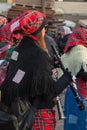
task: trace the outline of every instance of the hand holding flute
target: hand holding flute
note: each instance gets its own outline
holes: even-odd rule
[[[76,100],[78,106],[80,110],[84,110],[85,108],[85,107],[81,99],[80,98],[80,97],[75,87],[73,82],[74,82],[72,77],[72,80],[70,84],[69,84],[73,94]],[[70,76],[68,70],[64,68],[64,66],[61,61],[60,57],[57,50],[54,46],[51,45],[53,51],[55,55],[56,60],[59,62],[60,66],[60,67],[64,73],[67,77],[67,78],[71,78],[71,73]]]

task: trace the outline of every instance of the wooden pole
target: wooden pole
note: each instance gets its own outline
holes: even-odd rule
[[[46,6],[46,0],[41,0],[42,10],[42,11],[46,16],[45,4]]]

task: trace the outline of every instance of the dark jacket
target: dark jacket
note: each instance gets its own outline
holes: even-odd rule
[[[56,65],[55,62],[56,60],[55,53],[53,52],[52,45],[55,49],[56,47],[57,52],[58,50],[58,48],[56,43],[52,37],[46,34],[45,35],[45,40],[46,46],[48,50],[50,59],[51,59],[53,68],[58,67],[57,63]],[[58,52],[58,53],[59,53],[60,52]]]
[[[56,82],[52,79],[52,75],[51,66],[50,60],[46,52],[45,52],[34,44],[34,41],[30,39],[27,37],[25,37],[21,42],[18,47],[14,50],[8,67],[6,77],[1,87],[2,95],[2,101],[8,105],[10,105],[14,100],[17,96],[19,96],[23,98],[27,97],[31,102],[32,104],[37,96],[38,96],[40,101],[40,103],[38,106],[38,108],[52,108],[52,99],[62,92],[63,89],[67,87],[71,80],[70,76],[67,76],[67,74],[65,74]]]
[[[65,35],[62,39],[61,36],[57,38],[56,42],[59,50],[59,54],[61,55],[64,54],[64,49],[66,45],[66,43],[70,34],[66,34],[68,35]]]
[[[52,49],[51,45],[58,49],[57,46],[56,42],[54,40],[50,35],[49,37],[46,33],[45,35],[45,40],[48,51],[51,57],[51,59],[54,59],[54,53]]]

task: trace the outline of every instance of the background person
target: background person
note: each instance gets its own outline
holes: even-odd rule
[[[60,56],[64,53],[64,49],[66,45],[66,43],[68,39],[69,36],[72,32],[70,28],[66,26],[59,26],[57,29],[57,35],[56,42],[59,50],[59,54]]]
[[[65,52],[62,56],[61,58],[63,63],[65,67],[69,69],[69,72],[70,70],[73,76],[74,74],[76,78],[75,82],[77,86],[77,91],[80,93],[78,94],[83,103],[85,107],[85,109],[84,110],[80,110],[77,103],[76,102],[75,98],[70,88],[67,88],[67,90],[65,96],[65,103],[64,107],[65,113],[65,117],[66,117],[64,121],[64,130],[86,130],[87,128],[87,29],[81,27],[81,28],[76,29],[70,36],[65,47]]]

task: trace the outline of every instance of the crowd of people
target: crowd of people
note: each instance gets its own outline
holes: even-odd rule
[[[0,45],[1,53],[0,58],[1,56],[0,72],[0,96],[1,100],[0,103],[3,104],[9,108],[11,108],[15,101],[16,100],[20,99],[27,102],[31,104],[33,110],[34,108],[35,119],[31,126],[28,124],[31,117],[27,118],[29,113],[29,111],[25,119],[23,116],[20,121],[18,117],[18,129],[15,128],[14,130],[55,130],[56,126],[56,121],[55,112],[53,108],[57,103],[57,98],[55,98],[65,90],[64,111],[65,116],[64,123],[64,130],[87,130],[87,90],[86,86],[87,82],[87,61],[86,57],[87,37],[87,29],[82,26],[77,29],[76,31],[72,31],[71,28],[66,26],[67,25],[57,27],[57,34],[55,39],[48,35],[48,28],[49,24],[44,14],[38,11],[34,10],[25,10],[19,15],[15,18],[8,22],[6,18],[1,18],[0,21],[2,21],[0,28]],[[81,100],[84,106],[84,110],[80,110],[70,87],[74,82],[72,78],[73,74],[76,76],[75,83],[77,85],[76,92],[78,92]],[[60,61],[58,61],[54,52],[52,46],[57,50],[59,58],[60,58],[65,68],[62,74],[61,70],[61,65]],[[0,129],[5,130],[3,127],[2,122],[0,122]],[[9,113],[13,114],[13,108]],[[16,112],[18,107],[14,107]],[[5,128],[10,130],[14,128],[9,128]],[[20,105],[24,108],[26,106]]]

